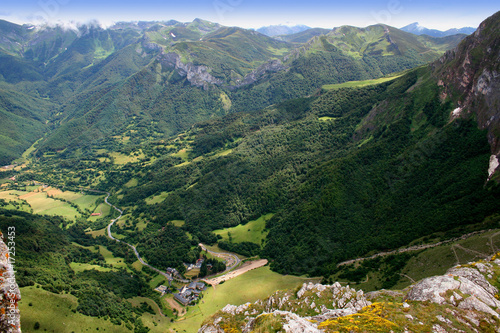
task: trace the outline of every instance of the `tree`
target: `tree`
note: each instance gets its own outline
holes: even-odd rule
[[[199,276],[201,277],[205,277],[208,273],[208,268],[206,262],[207,261],[203,261],[203,262],[201,266]]]

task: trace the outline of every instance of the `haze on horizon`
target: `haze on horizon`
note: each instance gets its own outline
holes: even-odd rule
[[[476,27],[485,19],[499,10],[498,2],[490,0],[484,0],[479,6],[475,2],[456,0],[435,1],[427,0],[378,0],[374,1],[360,0],[355,2],[316,0],[309,1],[287,0],[264,1],[260,0],[192,0],[181,2],[153,0],[109,0],[105,1],[89,0],[4,0],[0,6],[0,18],[15,23],[58,23],[98,21],[104,25],[109,25],[121,21],[166,21],[171,19],[183,22],[189,22],[196,18],[200,18],[228,26],[236,26],[255,29],[263,26],[284,24],[289,25],[301,24],[313,27],[331,28],[343,25],[352,25],[360,27],[381,23],[397,27],[401,27],[417,21],[423,26],[432,29],[446,30],[451,28]]]

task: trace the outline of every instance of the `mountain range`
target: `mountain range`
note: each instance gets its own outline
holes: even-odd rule
[[[272,37],[282,35],[288,35],[302,32],[306,30],[311,29],[310,27],[303,25],[296,25],[292,26],[284,25],[272,25],[268,26],[262,27],[255,30],[265,35]]]
[[[154,122],[150,132],[141,139],[171,135],[187,128],[196,122],[229,113],[246,110],[256,110],[281,101],[314,93],[322,85],[377,77],[423,64],[438,57],[445,50],[456,46],[463,36],[458,35],[441,39],[413,35],[394,28],[380,25],[364,29],[349,27],[337,28],[321,36],[311,35],[289,36],[293,42],[280,41],[250,30],[228,27],[197,19],[189,24],[175,21],[159,22],[120,23],[108,29],[93,25],[82,25],[76,30],[52,27],[21,26],[1,21],[2,40],[0,44],[0,74],[3,79],[0,86],[7,102],[9,96],[17,95],[16,102],[3,105],[3,133],[10,133],[0,157],[1,164],[7,164],[17,157],[43,132],[48,134],[40,146],[39,153],[62,150],[71,147],[76,149],[103,139],[110,135],[117,135]],[[13,115],[24,117],[33,129],[29,131],[22,131]],[[30,115],[26,104],[35,102],[36,116]]]
[[[433,37],[444,37],[459,34],[465,34],[469,35],[473,33],[476,29],[471,27],[455,28],[449,29],[445,31],[441,31],[436,29],[429,29],[420,25],[418,22],[415,22],[401,28],[401,30],[412,33],[418,35],[427,35]]]

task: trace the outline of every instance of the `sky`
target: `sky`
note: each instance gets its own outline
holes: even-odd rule
[[[312,27],[331,28],[346,25],[365,27],[372,24],[381,23],[400,28],[415,21],[428,28],[443,30],[451,28],[476,27],[485,19],[500,9],[498,1],[482,0],[478,1],[446,0],[358,0],[354,1],[320,0],[182,0],[177,1],[165,0],[0,0],[0,19],[20,24],[27,23],[41,24],[46,22],[50,23],[85,22],[96,20],[107,26],[119,21],[166,21],[172,19],[183,22],[189,22],[196,18],[200,18],[228,26],[236,26],[255,29],[263,26],[283,24],[288,25],[302,24]]]

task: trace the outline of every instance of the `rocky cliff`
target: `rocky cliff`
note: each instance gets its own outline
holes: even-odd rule
[[[488,139],[491,146],[492,156],[490,166],[490,177],[497,171],[500,154],[500,25],[500,12],[498,12],[480,24],[476,32],[462,41],[457,48],[449,51],[439,60],[432,65],[443,89],[442,94],[442,99],[451,96],[459,101],[459,107],[453,111],[453,117],[466,117],[471,115],[477,119],[479,127],[488,131]]]
[[[2,234],[0,232],[0,332],[5,333],[17,333],[21,332],[20,319],[20,315],[18,307],[18,302],[21,298],[19,289],[15,279],[14,269],[9,256],[9,249],[3,240]]]
[[[500,328],[500,301],[497,287],[500,275],[500,260],[495,256],[488,260],[452,268],[444,275],[427,278],[402,291],[392,291],[384,290],[365,294],[346,286],[341,286],[338,282],[332,285],[312,284],[305,284],[297,291],[278,291],[267,299],[238,306],[228,305],[205,322],[198,333],[244,332],[379,332],[498,332]]]

